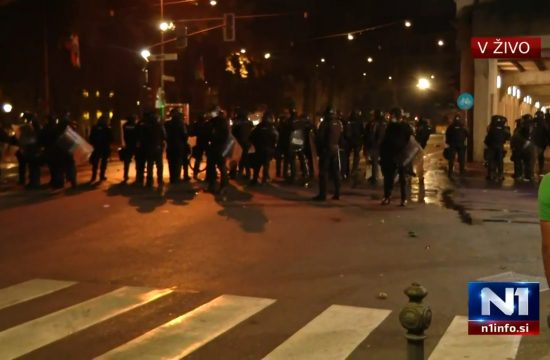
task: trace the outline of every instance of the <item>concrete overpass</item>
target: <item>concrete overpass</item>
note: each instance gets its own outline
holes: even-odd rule
[[[458,44],[461,62],[460,69],[460,90],[474,93],[474,108],[468,112],[468,125],[472,133],[470,155],[475,161],[483,160],[484,140],[486,129],[492,115],[497,114],[507,116],[510,125],[514,126],[514,120],[528,113],[532,114],[539,109],[545,110],[550,107],[550,12],[530,6],[530,1],[515,2],[515,9],[510,1],[488,0],[455,0],[457,8],[457,16]],[[473,59],[470,50],[470,39],[475,36],[538,36],[542,38],[542,59]]]

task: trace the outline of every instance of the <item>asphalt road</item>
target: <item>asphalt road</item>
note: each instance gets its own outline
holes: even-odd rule
[[[122,177],[119,164],[111,165],[106,183],[60,192],[7,189],[0,193],[0,359],[22,356],[31,359],[87,359],[106,354],[104,358],[155,358],[226,359],[297,358],[406,359],[406,342],[398,314],[408,300],[402,291],[414,281],[424,285],[429,293],[424,302],[430,305],[434,314],[425,344],[426,355],[433,359],[550,359],[549,333],[545,321],[541,321],[541,335],[526,337],[464,336],[467,311],[467,282],[503,273],[522,274],[532,279],[542,276],[539,229],[536,224],[534,189],[527,187],[492,188],[477,180],[478,174],[454,183],[447,180],[440,155],[440,137],[435,137],[426,156],[426,187],[420,189],[414,179],[412,202],[409,207],[380,206],[381,189],[362,185],[354,189],[347,184],[341,200],[320,204],[309,202],[315,190],[277,183],[252,189],[234,182],[225,201],[202,191],[199,183],[183,184],[157,189],[141,189],[119,183]],[[480,220],[466,224],[456,209],[460,208],[475,217],[488,209],[516,209],[531,222],[495,222]],[[548,292],[541,293],[542,317],[548,313]],[[82,182],[90,176],[86,169],[79,174]],[[454,190],[446,205],[442,195]]]

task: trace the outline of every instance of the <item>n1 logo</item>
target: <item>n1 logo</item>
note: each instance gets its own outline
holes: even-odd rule
[[[539,283],[531,282],[470,282],[468,286],[469,294],[468,331],[469,335],[539,335]]]

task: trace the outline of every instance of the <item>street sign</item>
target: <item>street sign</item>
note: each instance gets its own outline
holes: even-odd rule
[[[471,93],[465,92],[459,95],[457,99],[457,103],[458,107],[462,110],[469,110],[473,107],[474,103],[474,98]]]
[[[176,80],[174,76],[164,75],[163,76],[164,81],[173,82],[177,81]]]
[[[148,61],[174,61],[178,60],[178,54],[176,53],[168,53],[166,54],[151,54],[148,59],[150,60]]]

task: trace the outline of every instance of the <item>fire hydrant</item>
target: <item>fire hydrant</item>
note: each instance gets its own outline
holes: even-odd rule
[[[399,317],[400,323],[407,331],[405,336],[407,339],[407,356],[408,360],[424,360],[424,341],[426,337],[425,332],[430,326],[432,317],[432,312],[429,306],[422,304],[423,299],[427,296],[428,292],[424,287],[417,283],[414,283],[403,292],[409,297],[409,301],[401,311]]]

